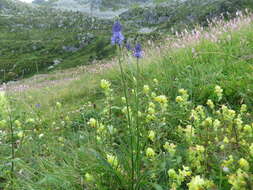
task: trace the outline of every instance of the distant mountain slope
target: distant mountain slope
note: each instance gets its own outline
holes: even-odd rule
[[[222,14],[229,18],[234,16],[237,10],[242,10],[246,8],[253,9],[253,0],[163,0],[72,0],[51,0],[47,1],[39,0],[32,4],[23,3],[17,0],[0,0],[0,83],[12,80],[16,80],[41,72],[47,72],[54,69],[63,69],[77,66],[90,64],[95,60],[99,60],[109,58],[113,56],[115,52],[115,48],[110,45],[111,27],[115,18],[119,18],[124,26],[124,33],[127,39],[134,41],[136,39],[146,41],[146,39],[161,39],[173,30],[175,32],[197,24],[203,26],[207,25],[207,19],[212,19]]]
[[[189,0],[181,1],[175,0],[167,1],[165,0],[163,3],[159,4],[156,3],[154,6],[148,7],[136,7],[128,10],[120,15],[120,18],[131,26],[136,27],[144,26],[142,27],[155,27],[159,30],[167,31],[173,27],[176,30],[184,29],[186,27],[190,27],[196,24],[207,25],[207,21],[222,15],[226,18],[230,18],[236,16],[236,12],[239,10],[243,10],[246,8],[253,10],[253,0]]]
[[[103,59],[113,54],[113,49],[110,45],[110,39],[108,31],[111,29],[112,21],[92,18],[82,13],[78,12],[57,11],[54,9],[43,7],[36,7],[15,1],[7,0],[0,0],[0,4],[2,8],[0,11],[0,63],[0,82],[18,79],[39,72],[47,72],[55,68],[66,68],[88,64],[95,59]]]
[[[43,5],[49,7],[64,10],[78,11],[90,14],[97,17],[108,18],[112,18],[119,15],[127,10],[132,7],[135,6],[142,5],[140,6],[151,5],[149,4],[153,2],[153,0],[51,0],[47,1],[43,0],[38,0],[34,1],[34,3],[35,4]]]

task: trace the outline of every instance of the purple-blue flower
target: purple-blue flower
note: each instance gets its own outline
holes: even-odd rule
[[[122,27],[119,21],[116,21],[113,26],[112,29],[112,33],[111,42],[114,46],[115,44],[117,45],[121,45],[123,42],[125,38],[124,37],[121,31],[122,31]]]
[[[131,45],[131,44],[127,42],[126,47],[128,51],[132,50]]]
[[[123,31],[122,30],[122,27],[119,21],[116,21],[113,26],[112,29],[113,34],[114,33]]]
[[[142,57],[142,52],[143,54],[142,49],[142,48],[140,44],[137,44],[134,49],[134,56],[139,59],[140,58]]]
[[[41,106],[41,104],[36,104],[35,106],[36,108],[40,108]]]

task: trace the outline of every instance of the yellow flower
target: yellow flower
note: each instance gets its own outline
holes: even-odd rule
[[[96,119],[92,118],[91,117],[88,123],[88,125],[89,125],[94,128],[96,127],[98,122],[97,123]]]
[[[183,89],[179,89],[178,92],[182,95],[187,95],[188,94],[187,90]]]
[[[144,93],[147,94],[149,93],[150,89],[148,85],[144,85],[143,90]]]
[[[157,86],[158,84],[159,83],[157,79],[155,79],[157,78],[153,79],[153,81]]]
[[[57,108],[61,108],[62,106],[63,105],[59,102],[56,102],[56,106]]]
[[[221,126],[221,122],[217,119],[215,121],[214,119],[213,125],[215,130],[216,130]]]
[[[198,114],[196,110],[191,110],[191,114],[189,118],[190,120],[199,121],[200,119]]]
[[[236,115],[236,112],[234,110],[228,109],[228,107],[224,105],[222,105],[222,112],[224,119],[228,121],[232,121]],[[240,118],[237,118],[236,120],[236,124],[239,125],[241,124],[238,124],[242,122]]]
[[[161,104],[167,104],[168,101],[166,96],[164,95],[159,95],[161,96],[156,96],[154,99],[155,101]]]
[[[30,118],[26,120],[26,123],[32,123],[30,124],[35,123],[35,120],[32,118]]]
[[[151,114],[155,114],[155,109],[151,107],[148,108],[148,113]]]
[[[155,115],[149,114],[146,116],[146,122],[152,121],[156,119]]]
[[[247,112],[247,105],[243,104],[241,106],[240,112],[243,113]]]
[[[229,142],[229,140],[226,136],[223,141],[224,143],[228,144]]]
[[[217,95],[219,102],[222,98],[223,94],[223,89],[219,86],[217,86],[219,85],[215,86],[215,94]]]
[[[207,105],[212,109],[214,109],[214,105],[213,101],[209,99],[207,102]]]
[[[153,149],[149,147],[149,148],[146,149],[146,156],[149,157],[154,157],[155,155],[155,153]]]
[[[198,145],[196,145],[196,150],[201,153],[204,153],[205,149],[204,146]]]
[[[243,122],[241,117],[239,115],[235,120],[235,122],[237,126],[238,129],[239,127],[239,131],[242,127]]]
[[[183,166],[183,170],[179,169],[179,173],[181,177],[182,175],[182,178],[184,178],[188,176],[191,176],[192,172],[191,172],[189,167]]]
[[[23,138],[24,137],[24,133],[21,131],[16,135],[20,138]]]
[[[110,154],[107,154],[107,158],[108,164],[109,162],[112,166],[117,167],[118,166],[118,162],[117,157]]]
[[[252,127],[249,125],[245,125],[243,130],[245,130],[243,131],[247,134],[252,134],[253,130],[252,132]]]
[[[149,105],[150,108],[155,108],[155,104],[152,102],[150,102]]]
[[[175,170],[173,169],[169,169],[168,172],[167,172],[169,177],[173,179],[177,179],[177,174]]]
[[[248,171],[250,167],[248,161],[243,158],[241,158],[238,162],[241,168],[247,171]]]
[[[104,79],[102,79],[100,85],[102,89],[107,90],[110,88],[111,84],[110,82]]]
[[[94,178],[91,174],[87,173],[86,172],[85,177],[86,181],[89,182],[93,182],[94,180]]]
[[[155,133],[152,129],[150,132],[149,130],[148,138],[152,141],[154,141],[155,137]]]
[[[21,127],[21,122],[19,120],[15,120],[15,122],[14,122],[17,127]]]
[[[203,122],[203,126],[207,127],[212,125],[212,119],[213,118],[210,117],[206,118]]]
[[[176,102],[179,103],[183,102],[185,100],[181,97],[183,96],[177,96],[176,98]]]
[[[189,190],[200,190],[204,189],[205,184],[205,180],[199,176],[195,176],[197,177],[193,177],[190,182],[191,183],[188,183]]]
[[[237,173],[232,174],[229,176],[228,177],[228,181],[232,186],[231,190],[246,190],[247,188],[247,180],[248,176],[246,172],[245,172],[240,169],[239,169],[235,172]]]

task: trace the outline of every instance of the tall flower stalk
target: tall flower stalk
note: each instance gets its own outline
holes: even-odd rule
[[[117,50],[119,55],[118,60],[119,65],[121,74],[121,79],[123,87],[124,96],[126,101],[127,115],[127,122],[130,134],[130,139],[131,157],[131,189],[133,190],[134,188],[135,171],[134,160],[134,139],[131,117],[130,110],[129,99],[127,91],[127,87],[126,80],[124,73],[122,62],[121,57],[122,59],[122,46],[124,39],[124,37],[122,33],[122,27],[119,21],[116,21],[113,26],[112,29],[112,36],[111,40],[112,44],[117,46]]]
[[[122,33],[122,27],[120,23],[116,21],[112,28],[112,36],[111,41],[113,45],[117,45],[117,50],[120,55],[118,61],[120,69],[123,89],[126,104],[127,116],[127,122],[129,130],[130,136],[130,141],[131,163],[131,189],[139,189],[138,185],[141,178],[140,176],[141,166],[141,145],[140,141],[141,135],[140,137],[141,132],[139,115],[140,111],[139,102],[139,92],[140,74],[140,70],[139,61],[142,56],[142,48],[140,44],[137,44],[133,50],[133,54],[136,59],[136,78],[134,78],[135,86],[134,95],[135,93],[135,103],[134,122],[136,123],[133,123],[131,115],[128,92],[127,89],[127,84],[123,67],[122,62],[122,56],[123,58],[122,52],[124,37]],[[127,42],[126,47],[128,50],[132,50],[131,45]]]
[[[139,60],[142,56],[142,49],[140,44],[137,44],[135,47],[134,51],[134,55],[136,58],[136,72],[137,70],[136,77],[136,87],[135,94],[136,112],[136,129],[137,135],[136,133],[137,139],[137,145],[136,150],[137,148],[136,155],[136,176],[138,181],[140,177],[141,164],[140,153],[140,130],[139,113],[140,109],[139,108],[139,91],[140,73]]]

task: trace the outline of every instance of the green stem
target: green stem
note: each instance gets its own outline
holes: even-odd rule
[[[124,95],[126,100],[127,112],[127,120],[130,133],[130,138],[131,156],[131,167],[132,165],[131,172],[131,189],[134,190],[134,184],[135,174],[134,157],[133,139],[134,136],[132,127],[131,126],[130,108],[129,104],[129,100],[127,94],[127,87],[124,75],[123,68],[121,60],[121,56],[120,58],[119,56],[119,65],[121,74],[121,78],[123,86]],[[120,57],[121,55],[122,51],[120,47],[119,45],[118,50],[120,52]]]
[[[14,167],[15,151],[14,136],[14,132],[12,118],[11,112],[10,108],[8,108],[9,124],[10,124],[11,140],[11,159],[12,157],[11,166],[11,180],[12,178],[11,184],[13,184],[14,176]]]
[[[139,60],[137,57],[137,72],[136,89],[136,93],[135,91],[136,97],[135,95],[136,101],[136,121],[137,137],[137,147],[136,164],[137,164],[136,168],[137,178],[139,178],[140,174],[140,133],[139,118],[139,114],[138,116],[139,110],[139,96],[138,98],[139,92],[138,93],[139,87],[140,75]]]
[[[222,183],[222,168],[220,166],[220,174],[219,179],[220,177],[219,182],[219,189],[221,189]]]
[[[4,68],[4,82],[6,82],[6,72]]]

